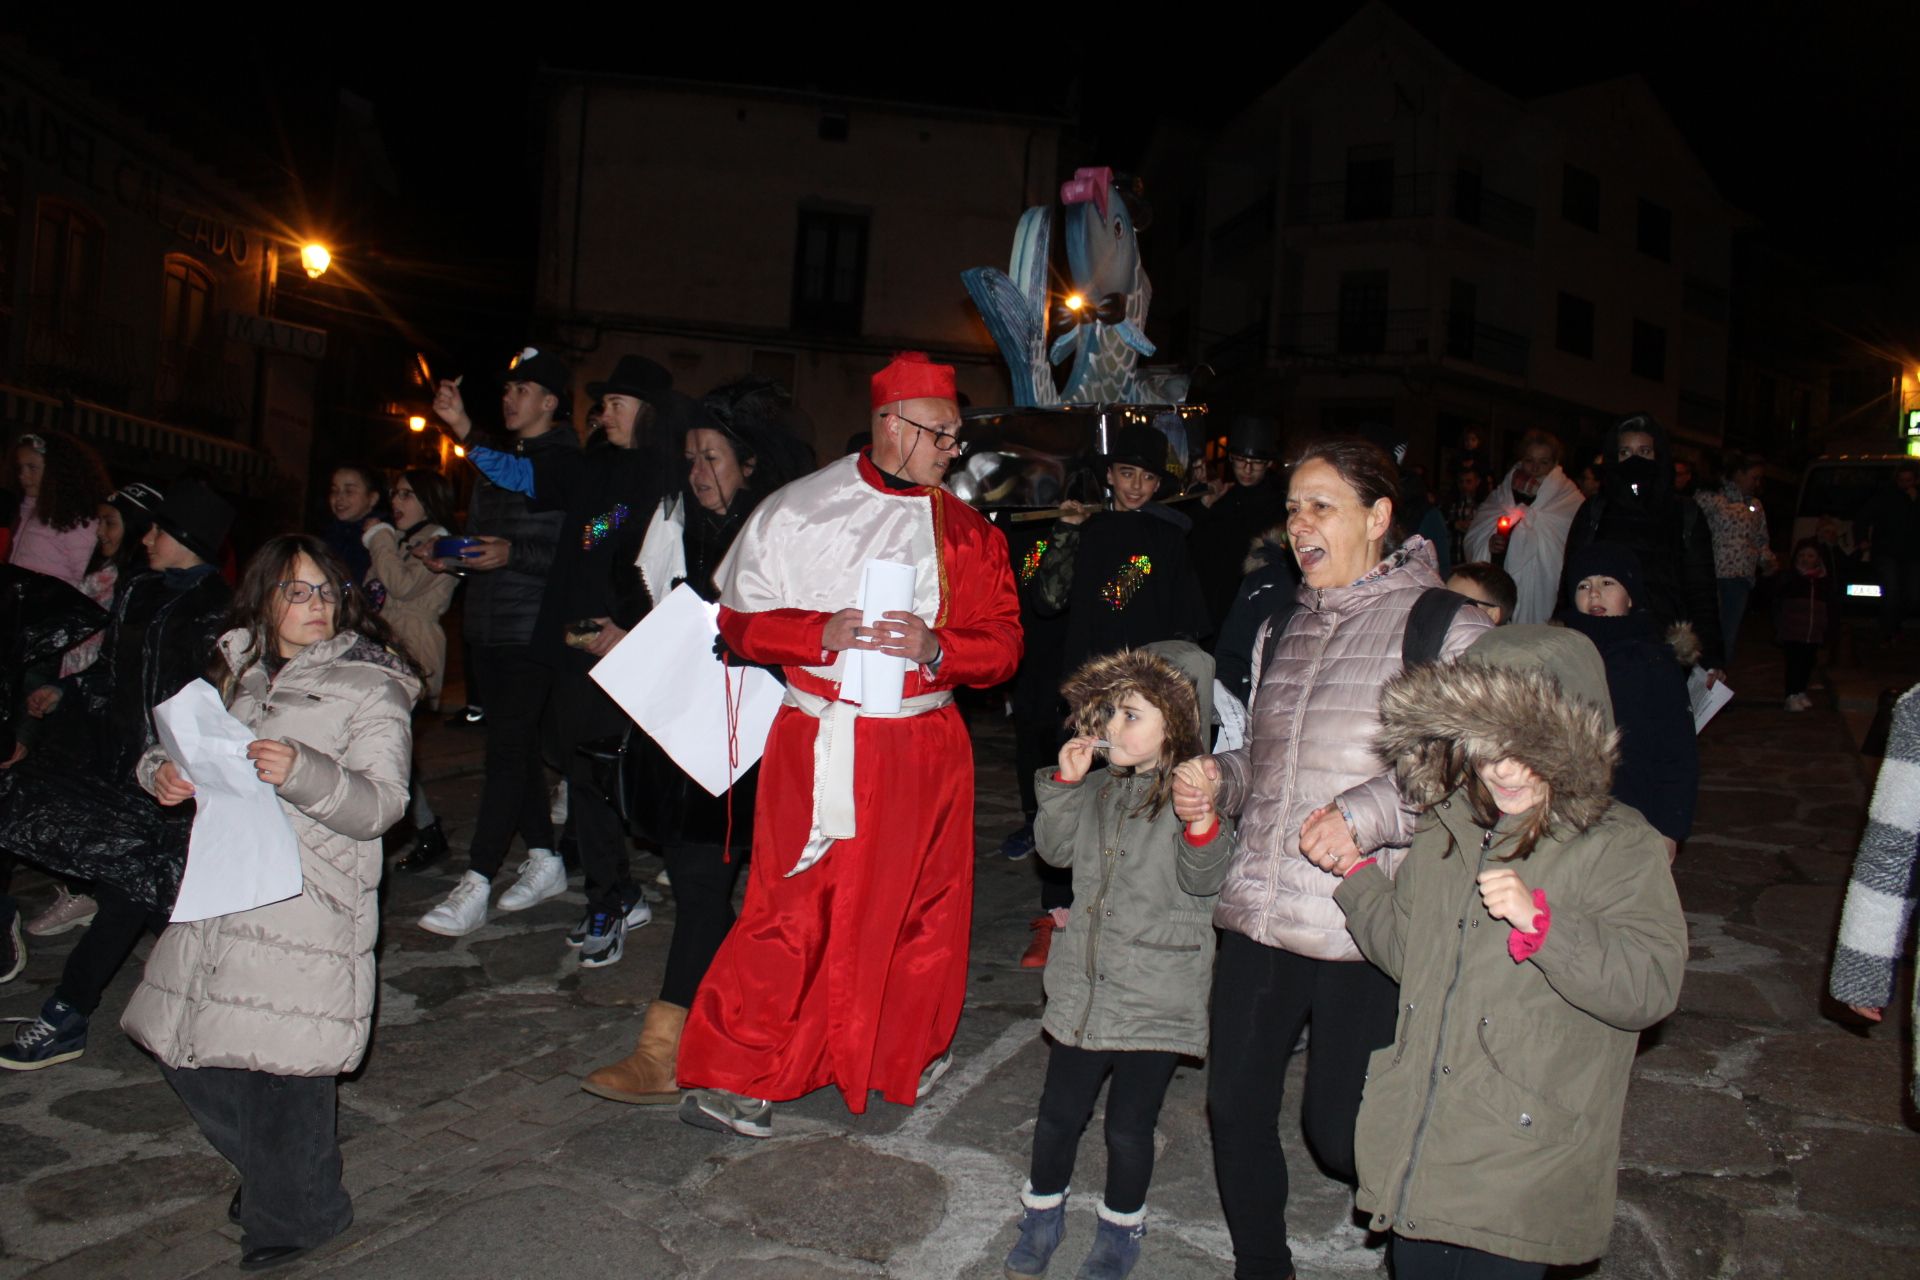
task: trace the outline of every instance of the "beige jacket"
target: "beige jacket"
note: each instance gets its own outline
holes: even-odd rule
[[[1401,649],[1409,611],[1426,588],[1440,586],[1429,542],[1416,536],[1362,580],[1344,588],[1317,590],[1303,585],[1278,651],[1251,699],[1249,746],[1217,756],[1224,777],[1219,807],[1240,819],[1238,844],[1215,910],[1215,924],[1261,943],[1320,960],[1362,959],[1332,896],[1339,881],[1299,856],[1300,826],[1313,811],[1338,798],[1354,824],[1360,849],[1378,854],[1389,875],[1413,834],[1414,816],[1404,805],[1390,770],[1372,748],[1380,687],[1401,669]],[[1492,624],[1479,609],[1463,608],[1455,615],[1442,649],[1443,660],[1455,657]],[[1265,646],[1273,641],[1262,627],[1252,669],[1260,671]]]
[[[230,703],[233,714],[261,735],[294,745],[298,757],[278,795],[299,842],[304,890],[295,898],[231,915],[167,927],[155,947],[122,1021],[123,1028],[167,1065],[178,1068],[225,1067],[299,1076],[332,1076],[355,1068],[366,1050],[377,986],[373,949],[379,926],[377,891],[382,869],[381,835],[400,817],[408,802],[412,709],[419,683],[396,656],[349,631],[303,650],[271,681],[258,663],[247,669]],[[236,629],[221,637],[220,652],[235,670],[247,635]],[[139,780],[149,790],[165,754],[156,747],[140,763]]]
[[[448,535],[443,527],[429,524],[404,540],[390,524],[379,524],[362,536],[372,560],[372,575],[384,584],[387,594],[379,614],[426,674],[427,705],[437,707],[445,676],[447,640],[440,620],[449,607],[459,581],[454,574],[432,572],[410,553],[417,547]]]

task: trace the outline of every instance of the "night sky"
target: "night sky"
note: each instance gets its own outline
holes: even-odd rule
[[[898,41],[880,35],[811,51],[802,63],[755,54],[788,38],[673,37],[637,18],[624,30],[543,9],[520,28],[432,30],[331,31],[324,16],[266,35],[196,33],[186,45],[198,58],[153,57],[164,36],[118,27],[107,42],[80,46],[49,23],[0,18],[14,34],[262,190],[324,230],[344,258],[376,263],[396,311],[425,315],[457,296],[473,324],[508,323],[525,308],[535,233],[532,89],[541,65],[805,88],[858,97],[937,102],[1069,117],[1077,138],[1069,153],[1132,165],[1162,119],[1203,127],[1223,121],[1283,75],[1360,6],[1350,0],[1263,10],[1264,30],[1235,32],[1220,25],[1151,31],[1155,60],[1140,57],[1130,32],[1075,41],[1064,23],[1048,41],[958,10],[890,26],[945,43],[886,64],[875,58]],[[1885,307],[1901,314],[1920,279],[1920,87],[1920,5],[1875,0],[1830,4],[1398,5],[1399,13],[1468,70],[1523,98],[1635,71],[1644,74],[1726,197],[1758,220],[1764,239],[1835,279],[1886,285]],[[363,177],[334,184],[335,106],[342,88],[370,101],[397,189],[391,196]],[[994,58],[995,46],[1040,47],[1040,56]]]

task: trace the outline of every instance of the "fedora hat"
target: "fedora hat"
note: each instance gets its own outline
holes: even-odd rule
[[[1099,459],[1107,467],[1123,464],[1138,466],[1151,472],[1159,478],[1163,490],[1172,488],[1175,482],[1168,469],[1169,441],[1167,436],[1148,423],[1132,422],[1123,425],[1110,436],[1109,451]]]
[[[203,561],[215,562],[235,516],[235,509],[206,484],[195,480],[182,480],[169,488],[158,504],[149,508],[154,524],[190,550]]]
[[[620,358],[610,376],[604,380],[587,383],[586,389],[588,396],[596,400],[610,394],[626,395],[652,403],[672,387],[673,378],[670,372],[657,362],[641,355],[627,355]]]

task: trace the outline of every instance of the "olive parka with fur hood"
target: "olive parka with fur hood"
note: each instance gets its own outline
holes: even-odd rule
[[[1459,661],[1404,672],[1381,692],[1378,749],[1393,764],[1408,801],[1425,812],[1394,880],[1363,861],[1334,894],[1365,956],[1402,984],[1396,1040],[1371,1056],[1356,1134],[1357,1205],[1372,1215],[1371,1229],[1474,1248],[1523,1261],[1558,1265],[1586,1262],[1604,1251],[1613,1219],[1621,1118],[1639,1033],[1676,1007],[1688,947],[1685,923],[1661,839],[1637,812],[1608,796],[1617,743],[1601,657],[1584,635],[1537,624],[1488,631]],[[1527,815],[1501,816],[1491,831],[1478,822],[1461,782],[1472,765],[1510,757],[1529,765],[1551,787],[1551,827],[1526,858],[1508,861]],[[1506,865],[1546,901],[1544,932],[1529,938],[1485,912],[1476,876]]]
[[[379,927],[378,887],[383,867],[381,837],[408,806],[412,710],[420,682],[397,655],[348,630],[298,652],[271,680],[263,663],[248,663],[248,632],[234,629],[220,639],[220,652],[231,669],[241,672],[229,710],[257,734],[293,745],[298,755],[277,796],[298,840],[303,888],[294,899],[165,929],[122,1019],[123,1028],[167,1066],[240,1068],[291,1076],[335,1076],[358,1066],[368,1044],[377,983],[373,950]],[[139,781],[150,791],[165,753],[156,747],[139,764]]]
[[[1163,1051],[1204,1058],[1208,1042],[1208,1001],[1215,948],[1211,908],[1227,862],[1214,856],[1211,876],[1196,876],[1181,863],[1191,846],[1169,799],[1156,815],[1142,810],[1160,770],[1093,769],[1079,783],[1060,782],[1049,765],[1037,772],[1036,851],[1051,865],[1072,868],[1075,900],[1067,925],[1054,933],[1044,977],[1047,1005],[1042,1028],[1060,1044],[1091,1050]],[[1069,678],[1062,691],[1071,706],[1098,708],[1136,689],[1166,717],[1169,740],[1190,755],[1211,735],[1213,661],[1191,642],[1169,640],[1096,658]],[[1223,817],[1200,852],[1232,848],[1232,821]],[[1081,720],[1079,732],[1100,732],[1103,726]]]

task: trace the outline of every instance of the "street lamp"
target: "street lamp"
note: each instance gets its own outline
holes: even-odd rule
[[[331,260],[330,251],[323,245],[316,242],[309,242],[301,246],[300,253],[302,265],[310,279],[317,279],[328,270]]]

